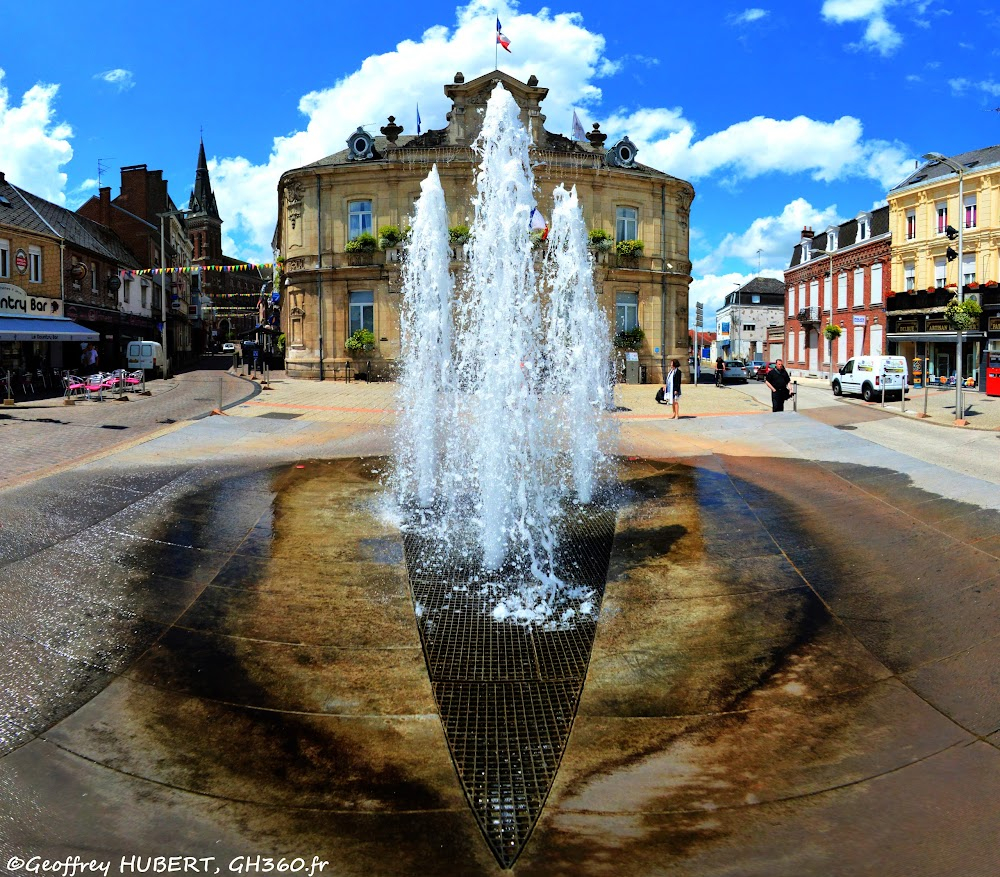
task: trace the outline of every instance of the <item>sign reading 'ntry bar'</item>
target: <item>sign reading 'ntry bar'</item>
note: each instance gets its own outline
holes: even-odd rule
[[[52,298],[28,295],[21,287],[8,283],[0,283],[0,314],[24,316],[52,316],[58,314],[60,307],[60,300]]]

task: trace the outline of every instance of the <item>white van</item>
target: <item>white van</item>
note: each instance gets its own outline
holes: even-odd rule
[[[164,369],[164,358],[162,345],[158,342],[141,340],[139,341],[130,341],[127,346],[126,356],[128,370],[137,370],[141,369],[147,372],[152,372],[154,377]]]
[[[908,383],[907,360],[901,356],[862,356],[851,359],[839,369],[839,374],[833,377],[831,382],[834,395],[839,396],[846,393],[859,394],[868,402],[880,400],[884,391],[886,399],[894,398],[898,399],[909,390]]]

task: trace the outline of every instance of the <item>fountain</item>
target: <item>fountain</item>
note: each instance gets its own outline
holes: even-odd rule
[[[608,498],[613,479],[606,452],[610,398],[610,331],[595,294],[585,227],[575,190],[556,189],[546,259],[536,262],[539,240],[529,232],[535,199],[528,138],[513,97],[498,84],[490,97],[475,148],[480,156],[467,268],[457,284],[451,276],[445,199],[436,166],[421,186],[403,270],[401,409],[392,491],[399,508],[407,572],[431,683],[459,779],[486,840],[501,866],[509,867],[519,855],[538,818],[562,756],[586,677],[615,529],[615,508]]]

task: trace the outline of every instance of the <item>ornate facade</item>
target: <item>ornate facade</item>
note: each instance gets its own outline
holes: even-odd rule
[[[278,220],[274,242],[279,258],[288,376],[321,380],[342,374],[351,357],[344,345],[355,327],[370,328],[375,337],[375,348],[353,367],[391,375],[400,353],[399,251],[391,248],[373,252],[348,252],[347,243],[364,231],[376,235],[383,226],[407,227],[426,175],[436,162],[450,213],[449,227],[471,225],[476,156],[471,147],[481,127],[482,113],[495,84],[502,83],[521,108],[521,118],[532,139],[540,210],[549,217],[552,191],[559,184],[576,186],[588,228],[605,230],[614,240],[641,240],[643,248],[639,255],[595,254],[595,285],[611,325],[621,329],[642,328],[645,338],[638,353],[651,381],[658,381],[669,359],[687,357],[688,288],[690,283],[689,212],[695,191],[689,183],[635,162],[636,149],[626,136],[608,149],[597,124],[584,143],[545,130],[541,104],[548,92],[532,75],[525,84],[497,70],[466,83],[461,73],[444,90],[451,103],[447,127],[405,137],[392,116],[376,138],[359,128],[348,138],[348,148],[304,167],[284,172],[278,186]],[[459,274],[465,265],[462,245],[455,245],[452,267]]]

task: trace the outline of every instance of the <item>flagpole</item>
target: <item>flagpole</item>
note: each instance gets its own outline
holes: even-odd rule
[[[498,70],[498,48],[499,42],[495,35],[495,70]],[[500,29],[499,24],[498,9],[497,11],[496,19],[497,21],[497,28],[498,34]]]

